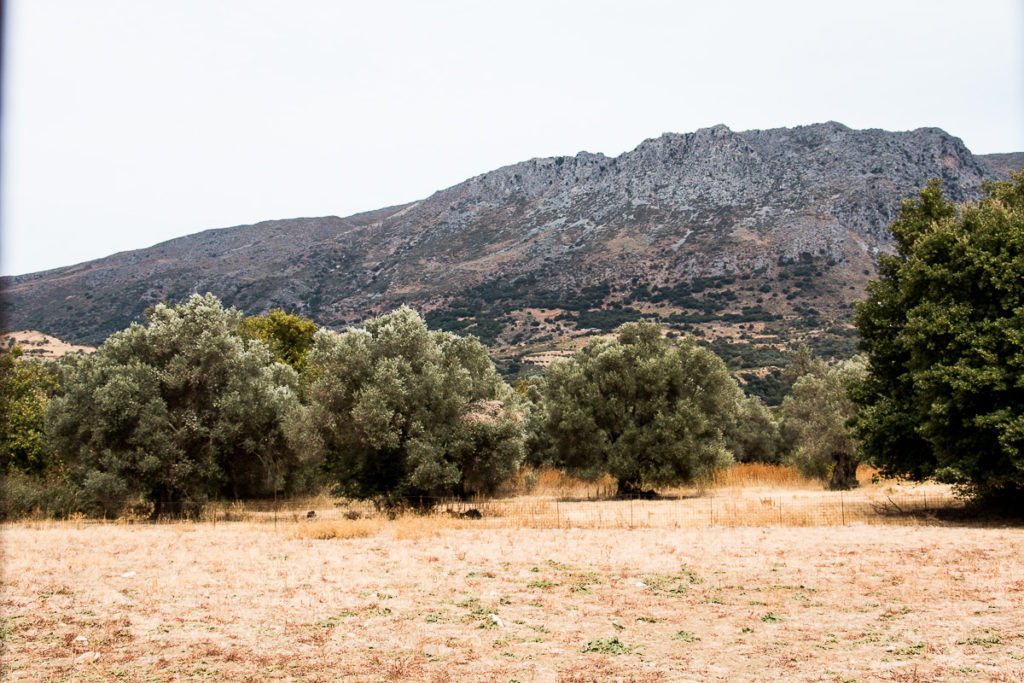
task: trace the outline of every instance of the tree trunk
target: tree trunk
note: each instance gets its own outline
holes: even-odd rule
[[[646,490],[642,489],[641,482],[632,480],[618,480],[616,497],[624,499],[653,499],[657,498],[657,493],[653,490]]]
[[[829,490],[848,490],[859,486],[856,476],[856,472],[858,463],[851,454],[843,452],[833,452],[832,457],[835,462],[831,478],[828,483]]]

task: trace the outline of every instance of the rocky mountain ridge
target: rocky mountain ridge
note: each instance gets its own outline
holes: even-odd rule
[[[807,330],[840,329],[849,319],[850,302],[860,298],[879,251],[889,248],[886,226],[895,218],[902,198],[913,197],[931,176],[940,178],[948,196],[958,202],[978,197],[983,181],[1003,178],[1016,160],[1014,155],[975,156],[956,138],[934,127],[905,132],[853,129],[833,122],[802,127],[735,132],[722,125],[686,134],[667,133],[615,158],[584,152],[575,156],[532,159],[482,174],[416,202],[348,217],[301,218],[212,230],[69,267],[3,279],[6,327],[35,329],[93,345],[140,316],[153,303],[208,291],[252,314],[278,307],[303,313],[330,327],[357,322],[405,303],[424,311],[434,325],[477,335],[509,353],[524,354],[540,344],[575,338],[638,317],[659,318],[668,327],[728,339],[777,336],[781,325]]]

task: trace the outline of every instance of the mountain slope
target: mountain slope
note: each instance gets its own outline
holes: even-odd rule
[[[84,343],[98,343],[158,301],[209,291],[252,314],[276,307],[299,311],[328,326],[361,320],[406,302],[421,309],[435,325],[472,333],[509,349],[540,339],[578,335],[641,316],[660,316],[666,325],[733,339],[744,331],[771,336],[781,324],[818,330],[846,322],[851,301],[860,298],[878,251],[889,247],[886,225],[896,216],[901,198],[912,197],[930,177],[940,177],[949,197],[960,202],[978,196],[983,180],[1001,178],[1012,159],[998,159],[998,170],[966,149],[960,140],[934,128],[895,133],[878,130],[853,130],[833,122],[797,128],[736,132],[720,125],[683,135],[667,133],[615,158],[582,152],[574,157],[534,159],[482,174],[420,201],[355,216],[282,220],[205,232],[70,267],[3,279],[7,327],[32,328]]]
[[[987,163],[1000,176],[999,180],[1009,180],[1011,172],[1019,172],[1024,170],[1024,152],[1018,152],[1014,153],[1004,153],[981,155],[977,157]]]

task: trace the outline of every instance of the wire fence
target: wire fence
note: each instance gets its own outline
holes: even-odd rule
[[[666,528],[837,526],[872,524],[919,524],[939,521],[943,513],[963,507],[963,503],[948,492],[905,492],[897,493],[800,491],[796,492],[761,494],[712,492],[701,496],[653,499],[618,499],[584,500],[553,497],[528,496],[505,499],[464,500],[441,498],[420,498],[399,507],[381,507],[365,501],[322,498],[276,502],[218,503],[205,505],[196,520],[213,524],[234,522],[318,524],[343,524],[365,520],[391,521],[404,517],[483,528]]]
[[[38,509],[28,519],[69,519],[80,523],[107,522],[137,524],[188,521],[196,523],[220,524],[231,523],[341,525],[372,522],[385,523],[399,519],[461,527],[492,528],[669,528],[837,526],[868,524],[916,524],[937,522],[965,505],[948,488],[936,487],[902,492],[875,486],[843,492],[801,489],[782,490],[730,488],[683,492],[675,496],[630,499],[535,495],[467,500],[452,498],[416,498],[392,505],[322,496],[280,500],[210,501],[200,504],[189,501],[162,502],[159,508],[141,501],[125,502],[115,519],[95,520],[79,513],[67,514]]]

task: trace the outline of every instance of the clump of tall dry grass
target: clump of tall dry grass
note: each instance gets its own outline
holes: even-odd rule
[[[710,486],[714,488],[727,488],[762,487],[766,486],[779,487],[790,487],[821,486],[821,482],[802,475],[796,467],[792,465],[757,463],[737,463],[729,467],[716,470],[711,477]]]
[[[292,527],[296,537],[320,540],[340,539],[342,540],[368,537],[378,534],[384,526],[384,521],[379,519],[342,519],[340,520],[317,520],[300,522]]]
[[[793,465],[783,464],[749,463],[737,463],[729,467],[717,470],[712,475],[709,484],[711,488],[748,488],[767,487],[790,488],[823,488],[823,481],[805,476]],[[859,465],[857,472],[858,483],[862,486],[872,483],[876,477],[878,471],[868,465]]]
[[[617,486],[615,479],[606,473],[593,480],[588,480],[571,476],[558,469],[550,467],[535,468],[527,466],[522,468],[500,487],[499,493],[506,496],[531,496],[586,499],[604,499],[614,497]]]

